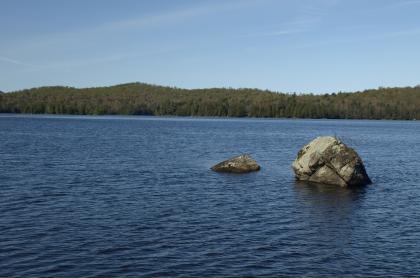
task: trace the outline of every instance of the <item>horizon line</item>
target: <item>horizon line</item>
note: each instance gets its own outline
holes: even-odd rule
[[[348,90],[350,91],[343,90],[324,92],[281,91],[267,88],[247,87],[234,87],[230,86],[208,87],[182,87],[174,85],[164,85],[160,84],[143,82],[138,81],[131,82],[117,83],[110,85],[102,85],[84,86],[58,85],[45,85],[32,87],[9,91],[4,91],[0,90],[0,93],[16,93],[29,90],[45,88],[61,87],[68,88],[78,89],[79,90],[97,88],[106,88],[126,85],[130,85],[139,84],[151,86],[171,88],[191,91],[196,90],[224,89],[241,90],[253,90],[266,91],[274,93],[286,94],[307,95],[328,95],[342,93],[356,93],[368,91],[373,90],[388,89],[409,88],[416,88],[420,87],[420,83],[416,85],[396,86],[380,86],[362,89],[363,90]]]

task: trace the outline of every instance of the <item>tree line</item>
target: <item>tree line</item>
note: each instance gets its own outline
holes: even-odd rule
[[[236,89],[226,88],[194,89],[190,90],[171,87],[158,86],[141,83],[131,83],[114,86],[90,88],[57,87],[42,87],[0,94],[0,113],[64,114],[91,115],[118,115],[193,116],[226,117],[260,117],[283,118],[319,118],[342,119],[384,119],[405,120],[420,119],[420,87],[388,88],[382,88],[351,93],[338,93],[318,95],[310,94],[289,94],[253,89]]]

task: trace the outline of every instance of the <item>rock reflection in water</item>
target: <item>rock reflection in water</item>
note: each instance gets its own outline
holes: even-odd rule
[[[367,192],[365,187],[352,188],[304,182],[295,182],[294,190],[296,194],[297,201],[301,204],[302,213],[306,221],[309,221],[307,228],[312,229],[317,233],[318,244],[328,245],[332,245],[344,255],[346,246],[351,244],[353,240],[353,231],[357,226],[359,221],[363,221],[363,215],[361,215],[359,209],[362,205]],[[336,256],[341,254],[333,254]]]

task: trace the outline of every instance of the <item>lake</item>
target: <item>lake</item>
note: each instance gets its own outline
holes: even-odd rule
[[[420,271],[420,121],[382,121],[266,119],[213,119],[199,118],[44,116],[0,115],[0,277],[261,277],[297,276],[317,277],[416,276]],[[291,164],[300,148],[319,135],[336,135],[361,155],[373,185],[355,189],[295,183]],[[214,173],[209,168],[214,164],[242,152],[251,154],[261,165],[261,171],[243,175]]]

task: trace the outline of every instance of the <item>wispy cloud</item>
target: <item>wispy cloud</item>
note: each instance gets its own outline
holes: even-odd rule
[[[420,33],[420,28],[413,28],[415,29],[410,29],[397,31],[381,34],[375,35],[370,37],[371,39],[375,39],[388,38],[405,36],[414,35],[419,35]]]
[[[62,69],[66,69],[96,65],[101,64],[105,64],[125,60],[130,60],[143,57],[149,57],[155,55],[161,55],[172,51],[172,49],[161,49],[159,50],[149,51],[145,52],[115,53],[111,55],[101,56],[95,58],[85,59],[80,58],[69,61],[67,60],[55,61],[43,64],[38,65],[34,70],[39,70]]]
[[[137,17],[126,19],[113,21],[86,28],[77,32],[79,34],[97,32],[119,31],[126,30],[138,29],[142,29],[155,26],[171,24],[175,22],[184,21],[191,19],[210,12],[214,7],[212,6],[196,6],[196,7],[174,10],[167,11],[163,11],[156,13],[148,14]]]
[[[261,5],[272,0],[229,0],[225,1],[212,1],[208,3],[192,6],[181,7],[176,9],[156,11],[157,12],[146,14],[140,14],[139,16],[130,18],[111,21],[89,26],[85,26],[84,28],[64,33],[46,34],[41,37],[31,39],[35,43],[44,44],[54,43],[58,41],[67,41],[76,38],[87,37],[93,34],[108,34],[108,32],[138,29],[139,30],[159,26],[167,26],[178,22],[190,20],[204,15],[222,13],[222,12],[233,11],[244,8],[257,5]]]
[[[19,60],[8,58],[9,57],[0,56],[0,63],[10,64],[19,66],[26,71],[36,72],[42,70],[59,70],[77,68],[96,65],[101,64],[106,64],[114,62],[126,60],[130,60],[143,57],[150,57],[154,55],[161,55],[173,51],[173,48],[162,48],[153,50],[132,52],[114,53],[107,55],[100,56],[93,58],[88,58],[88,59],[81,57],[75,59],[67,60],[66,59],[60,60],[51,60],[35,64],[29,63]]]
[[[420,0],[409,0],[405,1],[397,1],[389,5],[389,7],[401,7],[405,6],[420,5]]]
[[[254,32],[240,37],[274,37],[292,35],[307,32],[314,28],[327,16],[331,9],[340,2],[337,0],[323,0],[315,4],[310,2],[298,3],[295,8],[291,8],[292,15],[289,21],[286,21],[276,27],[271,27],[259,32]]]
[[[306,24],[302,24],[301,22],[289,22],[284,24],[278,28],[272,28],[272,29],[267,31],[267,30],[251,33],[243,35],[238,37],[246,38],[263,37],[273,37],[286,36],[305,32],[309,28],[307,28]]]
[[[2,56],[0,56],[0,62],[11,64],[22,66],[33,67],[34,65],[27,63],[23,62],[19,60],[14,59]]]
[[[135,18],[114,21],[93,27],[90,31],[111,30],[138,29],[163,24],[170,24],[179,21],[187,20],[208,14],[225,12],[231,10],[235,10],[255,5],[262,5],[268,0],[231,0],[222,2],[217,1],[213,1],[209,3],[190,7],[181,8],[176,10],[162,11],[157,13],[145,15]]]
[[[304,48],[322,46],[330,45],[335,44],[344,44],[357,43],[369,41],[379,40],[383,39],[400,37],[420,35],[420,28],[413,28],[415,29],[410,29],[395,31],[384,33],[379,33],[370,35],[358,36],[349,37],[349,36],[334,39],[330,40],[326,40],[310,43],[299,45],[299,47]]]
[[[279,36],[288,35],[305,32],[305,29],[285,29],[281,30],[278,30],[270,32],[264,33],[259,34],[259,36]]]
[[[39,36],[26,38],[20,41],[9,40],[1,45],[1,49],[7,51],[12,51],[16,53],[26,52],[39,53],[44,53],[46,49],[54,49],[54,51],[62,49],[66,49],[71,45],[87,44],[91,42],[95,44],[109,40],[110,34],[118,34],[119,32],[130,31],[145,30],[149,28],[171,26],[180,22],[187,21],[198,18],[205,15],[213,15],[216,17],[217,13],[227,12],[249,7],[255,5],[263,5],[270,0],[229,0],[225,1],[213,1],[193,6],[180,7],[176,9],[156,11],[155,13],[146,14],[142,14],[137,17],[112,21],[84,27],[84,28],[66,32],[44,34]],[[140,49],[136,52],[116,54],[112,53],[111,55],[97,58],[74,60],[67,59],[54,61],[54,57],[50,56],[47,62],[32,64],[19,60],[6,57],[0,56],[0,63],[5,63],[17,65],[33,70],[67,67],[75,67],[94,64],[104,63],[150,55],[157,51],[172,51],[167,49],[163,50]],[[174,49],[180,48],[174,43],[167,47]]]

